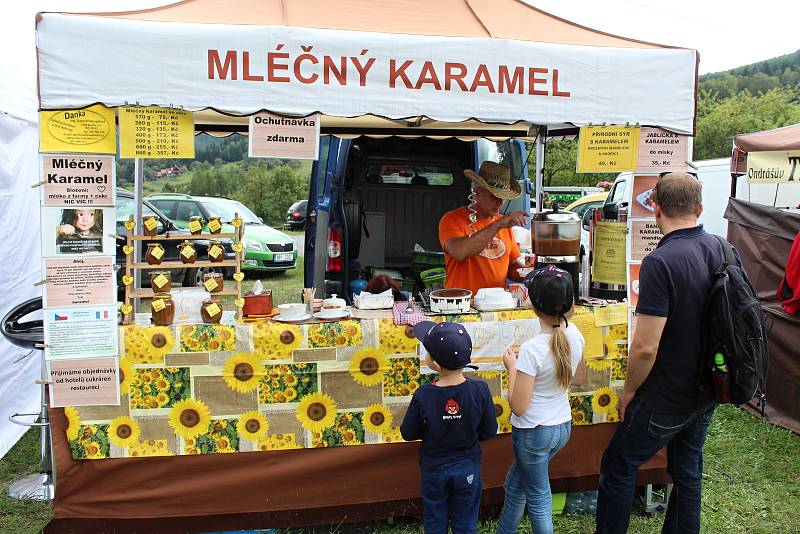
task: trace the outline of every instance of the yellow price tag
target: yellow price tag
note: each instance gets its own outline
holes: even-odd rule
[[[158,312],[164,309],[165,309],[166,305],[162,299],[157,299],[152,301],[152,309],[154,312]]]
[[[243,248],[243,246],[241,242],[237,243],[235,243],[232,247],[232,249],[236,252],[242,252]]]
[[[242,272],[236,272],[238,273],[234,273],[233,276],[234,280],[238,281],[242,281],[244,278],[244,273]]]
[[[213,317],[220,313],[221,313],[221,309],[218,304],[214,303],[213,303],[206,306],[206,310],[209,315],[209,316]]]
[[[193,256],[195,252],[193,247],[187,245],[182,248],[181,253],[182,256],[188,259],[192,257]]]
[[[235,305],[240,308],[244,306],[245,302],[244,298],[241,297],[235,300]]]
[[[133,310],[133,309],[132,305],[128,304],[123,304],[120,308],[120,310],[124,316],[125,315],[130,314]]]
[[[150,217],[144,220],[144,227],[148,230],[153,231],[151,230],[157,229],[156,228],[158,224],[155,218],[156,217]]]
[[[159,288],[165,287],[163,286],[168,283],[169,279],[163,274],[159,274],[158,276],[153,279],[153,283]]]
[[[188,227],[189,231],[193,233],[199,232],[202,228],[202,226],[200,222],[196,220],[194,220],[189,222]]]
[[[217,245],[215,245],[210,248],[208,253],[209,257],[214,258],[212,259],[217,259],[223,251],[222,248]]]
[[[128,231],[132,231],[135,227],[135,221],[131,220],[127,220],[129,221],[125,221],[124,226]]]
[[[231,223],[234,227],[238,228],[240,227],[242,223],[242,219],[240,218],[236,218],[232,220]]]
[[[218,287],[218,283],[212,278],[210,279],[209,279],[204,282],[204,286],[208,292],[211,292]]]
[[[209,232],[210,230],[213,234],[221,229],[221,225],[219,221],[215,219],[212,219],[208,224]]]
[[[130,285],[133,281],[133,277],[128,275],[126,275],[122,277],[123,284],[127,286],[128,285]]]
[[[153,247],[151,251],[152,256],[159,260],[163,257],[164,253],[164,249],[160,246]]]
[[[123,245],[123,252],[127,255],[131,254],[134,250],[134,247],[129,245],[125,245],[124,247]]]

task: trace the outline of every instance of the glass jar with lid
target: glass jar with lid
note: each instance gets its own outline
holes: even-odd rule
[[[157,326],[170,326],[173,322],[175,313],[175,309],[171,294],[167,293],[155,293],[151,305],[152,322]]]
[[[224,261],[225,257],[224,249],[221,242],[217,241],[209,241],[208,256],[209,261],[215,263]]]
[[[188,224],[188,228],[192,235],[197,235],[202,233],[203,225],[203,218],[199,216],[190,216]]]
[[[146,262],[150,265],[158,265],[162,263],[163,257],[165,252],[163,248],[160,244],[156,243],[149,243],[145,254],[145,258]]]
[[[207,226],[210,233],[213,234],[217,234],[221,233],[222,225],[220,216],[211,216],[209,218]]]
[[[201,313],[204,323],[209,324],[215,324],[219,323],[222,317],[222,307],[218,298],[203,299],[201,309]]]
[[[183,263],[188,264],[195,263],[197,260],[197,253],[195,247],[193,243],[189,241],[185,241],[179,246],[180,252],[180,258]]]
[[[218,293],[224,290],[224,278],[222,274],[213,272],[203,274],[204,283],[203,284],[206,290],[210,293]]]
[[[155,271],[151,273],[151,287],[154,293],[168,293],[171,289],[171,272],[167,271]]]

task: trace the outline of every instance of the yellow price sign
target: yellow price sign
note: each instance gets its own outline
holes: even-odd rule
[[[218,283],[213,279],[209,279],[204,282],[204,286],[207,291],[211,292],[218,287]]]
[[[73,110],[43,111],[39,112],[40,142],[40,152],[62,152],[104,154],[116,154],[116,145],[115,110],[98,104],[85,108]]]
[[[159,289],[162,288],[168,283],[169,279],[163,274],[160,274],[154,278],[153,282]]]
[[[223,252],[222,248],[217,245],[213,245],[209,250],[208,254],[211,258],[215,259],[219,257],[219,255]]]
[[[151,253],[152,256],[159,260],[163,257],[164,253],[164,249],[161,246],[157,246],[152,248]]]
[[[158,224],[155,218],[156,217],[148,217],[144,222],[144,227],[148,230],[153,231],[151,230],[157,229],[156,228]]]
[[[152,301],[152,310],[156,312],[163,310],[166,306],[163,300],[164,299],[157,299]]]
[[[187,259],[190,259],[195,253],[194,247],[190,245],[187,245],[183,247],[182,246],[181,255]]]
[[[119,110],[120,147],[120,158],[194,158],[194,126],[192,113],[182,110],[154,107],[124,107]]]
[[[218,232],[221,228],[221,226],[220,222],[216,219],[211,219],[213,220],[209,221],[208,226],[210,232],[214,233]]]
[[[614,126],[590,126],[580,128],[577,167],[577,173],[604,172],[618,172],[635,170],[638,159],[638,151],[640,131],[640,127]]]
[[[206,310],[209,315],[209,316],[213,317],[217,315],[222,311],[218,304],[214,303],[213,303],[206,306]]]
[[[193,233],[197,233],[201,231],[202,227],[201,223],[197,220],[193,220],[188,223],[188,227],[189,231]]]

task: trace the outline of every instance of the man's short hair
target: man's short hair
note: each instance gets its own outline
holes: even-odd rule
[[[696,177],[686,172],[670,172],[662,174],[655,187],[651,198],[653,202],[657,203],[664,214],[669,217],[676,217],[696,215],[702,203],[702,185]]]

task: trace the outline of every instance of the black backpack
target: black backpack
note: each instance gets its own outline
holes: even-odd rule
[[[768,348],[764,313],[756,292],[736,258],[730,244],[723,238],[715,235],[720,244],[724,257],[723,261],[712,274],[711,287],[705,309],[704,340],[704,349],[701,361],[701,389],[713,392],[712,374],[715,366],[714,357],[717,352],[723,353],[729,374],[730,404],[746,404],[757,395],[763,417],[766,400],[765,389],[768,360]]]

